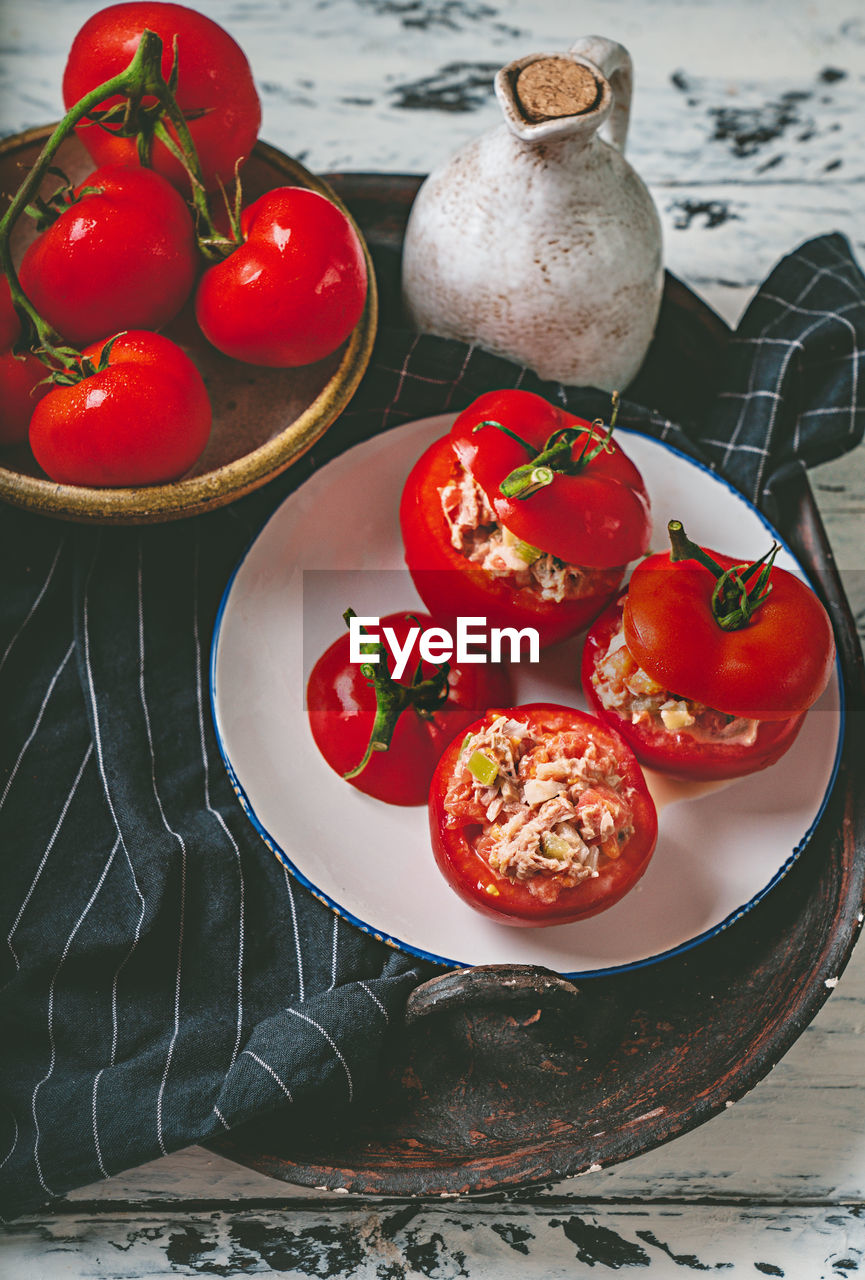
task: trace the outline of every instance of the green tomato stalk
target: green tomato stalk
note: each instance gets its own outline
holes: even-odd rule
[[[375,690],[376,709],[372,732],[363,757],[355,767],[342,775],[347,780],[357,777],[365,768],[374,752],[383,752],[389,749],[394,730],[402,713],[410,707],[422,718],[428,718],[447,701],[448,693],[449,663],[441,663],[432,677],[423,678],[422,663],[418,663],[410,685],[406,686],[393,679],[387,663],[387,650],[381,642],[368,640],[361,643],[361,652],[367,655],[378,654],[378,663],[366,663],[361,666],[361,672]],[[350,607],[343,615],[347,626],[356,614]]]
[[[692,558],[708,569],[716,580],[711,599],[712,613],[719,626],[726,631],[742,629],[748,624],[755,611],[765,602],[773,588],[769,578],[780,545],[776,541],[760,559],[736,565],[726,570],[703,549],[688,538],[681,521],[671,520],[668,524],[668,533],[671,543],[670,560],[674,563]],[[756,575],[756,579],[749,588],[748,581]]]
[[[499,487],[503,496],[523,500],[552,483],[556,474],[578,475],[602,452],[612,452],[611,439],[619,408],[619,393],[615,390],[612,394],[611,418],[607,428],[601,419],[596,420],[588,430],[584,427],[562,427],[551,433],[540,452],[516,433],[495,420],[486,420],[473,428],[473,434],[486,427],[493,427],[516,441],[531,455],[531,461],[516,468],[503,479]],[[573,445],[583,437],[582,450],[574,458]],[[595,434],[595,428],[604,433],[599,439]]]

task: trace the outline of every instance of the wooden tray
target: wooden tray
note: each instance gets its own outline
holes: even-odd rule
[[[750,1090],[779,1060],[828,998],[862,927],[865,866],[865,796],[859,763],[865,756],[865,669],[857,633],[806,477],[801,472],[778,495],[770,515],[822,591],[835,625],[846,705],[842,761],[832,797],[814,835],[793,868],[759,906],[711,940],[679,957],[633,972],[585,981],[580,989],[539,969],[474,969],[445,974],[418,988],[409,1000],[406,1026],[395,1036],[377,1102],[361,1115],[342,1114],[326,1129],[304,1130],[290,1110],[213,1142],[220,1153],[286,1182],[370,1194],[435,1196],[497,1189],[556,1179],[626,1160],[695,1127]],[[684,375],[673,388],[656,380],[652,351],[628,397],[678,418],[694,411],[709,393],[730,332],[719,318],[679,282],[668,276],[655,348],[671,343],[681,352]],[[329,180],[358,220],[376,257],[385,323],[398,315],[398,252],[406,217],[420,178],[332,174]]]

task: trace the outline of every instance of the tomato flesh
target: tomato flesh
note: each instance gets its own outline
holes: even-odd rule
[[[470,906],[500,923],[522,927],[540,927],[566,923],[590,917],[616,904],[635,884],[646,870],[657,841],[657,815],[638,762],[625,742],[606,724],[577,710],[553,704],[538,703],[509,709],[491,709],[467,731],[473,734],[483,731],[499,714],[528,725],[533,735],[569,738],[575,755],[593,744],[612,758],[632,816],[633,831],[615,858],[600,860],[597,876],[561,891],[553,901],[531,892],[526,883],[496,874],[481,851],[489,845],[485,837],[487,826],[467,796],[463,806],[452,801],[455,789],[458,796],[465,778],[459,763],[464,739],[455,740],[444,753],[436,769],[430,789],[429,808],[431,840],[436,863],[450,886]]]

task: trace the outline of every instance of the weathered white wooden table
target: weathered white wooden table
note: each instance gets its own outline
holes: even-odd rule
[[[621,40],[633,53],[637,77],[629,155],[653,191],[665,225],[667,265],[732,323],[777,257],[810,235],[838,228],[865,258],[865,13],[860,0],[725,0],[585,0],[580,6],[554,0],[199,0],[198,6],[229,28],[250,56],[264,102],[263,136],[316,169],[423,172],[498,118],[488,85],[496,67],[526,52],[564,50],[576,35],[597,32]],[[770,1076],[734,1108],[665,1148],[583,1180],[481,1201],[368,1201],[291,1189],[196,1148],[74,1193],[49,1215],[17,1221],[0,1242],[0,1275],[35,1280],[203,1275],[339,1276],[401,1280],[405,1277],[593,1276],[636,1267],[654,1278],[720,1270],[725,1276],[852,1277],[865,1262],[865,953],[859,949],[828,1004]],[[96,5],[90,0],[4,0],[0,12],[0,128],[7,133],[57,117],[64,54],[74,33]],[[812,473],[812,481],[856,614],[865,630],[865,449]]]

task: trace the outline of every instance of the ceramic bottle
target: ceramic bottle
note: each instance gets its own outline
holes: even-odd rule
[[[663,285],[660,223],[650,193],[623,155],[630,110],[632,74],[631,58],[624,46],[600,37],[585,37],[563,55],[531,54],[500,69],[494,86],[505,124],[462,148],[423,183],[413,207],[404,240],[403,297],[409,321],[421,331],[469,341],[531,367],[544,379],[623,390],[639,369],[655,328]]]

